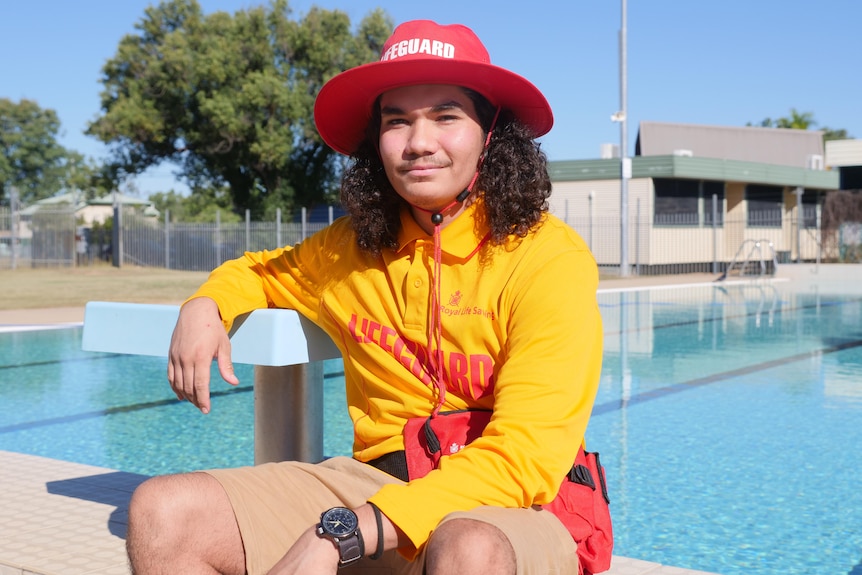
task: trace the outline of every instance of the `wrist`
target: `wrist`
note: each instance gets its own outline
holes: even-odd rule
[[[361,559],[365,554],[364,543],[360,529],[358,516],[353,510],[343,507],[334,507],[322,513],[320,522],[315,529],[316,534],[321,538],[329,539],[339,553],[338,566],[343,567],[350,565]]]

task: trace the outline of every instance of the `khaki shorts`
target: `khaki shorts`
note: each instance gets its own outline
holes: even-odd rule
[[[358,507],[363,504],[385,484],[401,481],[373,467],[346,457],[336,457],[317,464],[294,462],[271,463],[252,467],[206,471],[221,483],[231,501],[241,533],[246,555],[246,567],[250,575],[264,574],[283,556],[295,540],[309,527],[318,523],[322,511],[334,506]],[[578,574],[576,547],[569,533],[554,515],[541,509],[507,509],[495,507],[480,507],[470,511],[453,513],[442,519],[467,518],[488,522],[500,528],[511,541],[517,557],[519,575]],[[338,572],[353,575],[369,574],[390,575],[423,575],[424,553],[414,562],[409,562],[392,549],[375,561],[366,558]]]

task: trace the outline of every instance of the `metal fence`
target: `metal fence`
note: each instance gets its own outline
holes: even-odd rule
[[[61,267],[75,265],[79,237],[76,233],[75,217],[73,209],[60,209],[40,210],[31,214],[25,213],[5,207],[0,207],[0,269],[14,269],[19,266],[34,267]]]
[[[162,221],[144,216],[132,209],[123,209],[120,218],[120,234],[114,234],[121,246],[119,262],[112,258],[117,265],[129,264],[170,269],[196,271],[210,271],[226,260],[237,258],[247,251],[257,251],[295,244],[332,222],[312,223],[308,221],[304,210],[299,222],[281,222],[280,212],[273,222],[252,222],[247,214],[244,223],[171,223],[168,216]]]
[[[169,215],[155,220],[132,208],[115,209],[114,220],[103,226],[86,227],[76,223],[72,210],[43,210],[27,215],[0,207],[0,268],[92,265],[100,261],[112,262],[116,266],[132,265],[180,270],[209,271],[224,261],[239,257],[246,251],[257,251],[295,244],[329,224],[334,216],[330,208],[328,221],[310,222],[304,210],[299,221],[282,221],[279,213],[274,221],[250,221],[249,216],[241,223],[171,223]],[[635,212],[629,223],[629,262],[634,275],[677,274],[695,272],[724,273],[735,260],[744,259],[783,263],[794,262],[859,262],[862,258],[862,223],[844,222],[833,230],[821,229],[818,215],[805,210],[802,227],[786,213],[760,218],[750,214],[743,220],[723,218],[697,220],[685,215],[659,218]],[[603,271],[610,274],[619,272],[620,221],[617,217],[576,215],[564,218],[586,241]]]

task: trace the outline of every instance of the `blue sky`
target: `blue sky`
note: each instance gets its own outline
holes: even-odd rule
[[[628,151],[632,152],[640,120],[740,126],[769,117],[787,116],[791,108],[812,113],[820,127],[845,128],[853,137],[862,138],[862,74],[858,74],[862,50],[859,43],[862,0],[628,0]],[[526,76],[544,92],[555,112],[555,129],[540,141],[551,160],[598,158],[602,143],[619,143],[620,129],[609,118],[620,106],[619,54],[620,0],[532,0],[524,3],[495,0],[437,0],[433,2],[407,2],[400,0],[296,0],[289,3],[299,18],[313,5],[347,12],[354,24],[375,7],[382,7],[396,23],[418,17],[473,27],[488,48],[494,63]],[[97,159],[107,154],[104,145],[82,134],[88,122],[99,114],[100,69],[115,54],[119,41],[142,17],[149,0],[3,0],[0,28],[0,97],[36,100],[40,106],[56,110],[62,123],[61,144]],[[136,182],[143,193],[180,189],[167,165],[140,176]],[[268,0],[199,0],[204,12],[233,11],[263,4]]]

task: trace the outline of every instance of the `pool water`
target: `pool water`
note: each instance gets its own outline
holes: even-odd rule
[[[615,554],[676,566],[725,574],[862,574],[862,354],[862,291],[841,287],[766,282],[748,285],[720,285],[644,291],[603,292],[598,296],[605,324],[605,354],[602,380],[587,436],[588,447],[600,451],[608,478],[615,534]],[[219,381],[216,371],[212,414],[205,416],[173,397],[165,381],[165,359],[82,352],[80,328],[0,334],[0,448],[146,474],[252,463],[253,445],[252,367],[236,365],[241,384],[237,389]],[[326,455],[349,454],[352,430],[346,414],[340,360],[325,363]]]

